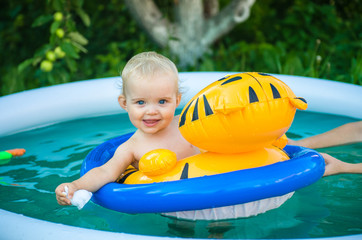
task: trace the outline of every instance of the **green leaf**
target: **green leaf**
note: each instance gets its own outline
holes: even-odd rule
[[[71,72],[76,72],[77,70],[77,65],[76,61],[72,60],[74,59],[66,58],[65,60],[68,67]]]
[[[64,6],[66,6],[66,4],[64,0],[53,0],[52,2],[54,3],[52,4],[55,11],[62,11],[64,10]]]
[[[74,6],[74,7],[79,8],[81,8],[83,5],[84,1],[82,0],[73,0],[72,3]]]
[[[88,40],[82,35],[78,32],[72,32],[68,34],[68,37],[73,41],[77,43],[82,45],[86,45],[88,44]]]
[[[72,58],[78,59],[79,57],[79,55],[76,50],[74,46],[69,42],[62,42],[61,45],[62,50],[66,53],[66,55]]]
[[[71,32],[76,31],[76,23],[72,20],[74,19],[70,18],[65,22],[65,28],[69,31],[67,32]]]
[[[44,57],[35,57],[31,60],[33,60],[32,63],[33,66],[35,66],[40,63],[43,58]]]
[[[57,76],[57,80],[58,84],[60,83],[64,83],[69,82],[70,77],[68,71],[63,67],[61,68],[56,68],[54,71],[54,72]]]
[[[18,72],[21,72],[25,69],[32,64],[33,60],[32,58],[30,59],[28,59],[19,64],[17,68]]]
[[[89,15],[82,9],[81,8],[77,8],[76,11],[78,15],[81,19],[85,26],[89,27],[91,23]]]
[[[55,85],[56,83],[55,77],[53,73],[51,72],[45,74],[47,74],[47,79],[49,84],[50,82],[50,85]]]
[[[43,57],[47,51],[51,50],[52,48],[53,47],[49,44],[46,44],[42,46],[38,49],[36,51],[34,54],[34,57]]]
[[[50,30],[51,34],[54,34],[56,30],[60,27],[61,23],[61,22],[56,21],[52,23]]]
[[[32,24],[32,27],[37,27],[45,24],[46,23],[50,22],[53,18],[53,16],[51,15],[42,15],[38,17],[37,17]]]
[[[80,50],[81,51],[85,53],[86,53],[89,51],[81,45],[76,42],[72,42],[73,46]]]

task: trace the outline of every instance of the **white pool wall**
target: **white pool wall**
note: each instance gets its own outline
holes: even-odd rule
[[[8,135],[38,127],[74,119],[115,114],[123,111],[118,104],[117,98],[121,91],[117,84],[121,77],[115,77],[113,78],[108,78],[84,81],[77,82],[42,88],[22,92],[6,96],[0,97],[0,109],[1,113],[0,122],[0,136]],[[362,119],[362,113],[361,107],[362,97],[362,87],[350,84],[311,78],[283,75],[274,75],[278,78],[288,84],[297,96],[305,98],[308,102],[308,111],[314,111],[324,113],[328,113]],[[204,87],[210,83],[228,74],[233,74],[228,72],[189,72],[187,73],[180,73],[181,85],[184,91],[180,108],[194,95]]]

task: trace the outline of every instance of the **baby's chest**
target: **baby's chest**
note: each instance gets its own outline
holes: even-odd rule
[[[156,141],[151,143],[145,144],[139,144],[136,148],[134,154],[136,162],[137,161],[139,161],[143,155],[144,155],[150,151],[157,149],[167,149],[172,151],[176,153],[177,156],[185,155],[183,153],[189,151],[187,146],[184,143],[180,142],[176,142],[170,141],[166,142]]]

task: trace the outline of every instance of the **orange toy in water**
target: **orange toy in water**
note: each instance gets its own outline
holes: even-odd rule
[[[22,156],[25,152],[25,149],[11,149],[13,150],[0,151],[0,164],[5,164],[9,162],[12,157]]]
[[[25,153],[25,149],[10,149],[12,150],[0,151],[0,160],[9,159],[13,157],[21,156]]]
[[[12,150],[8,150],[4,151],[9,153],[14,157],[21,156],[27,151],[24,149],[10,149]]]
[[[198,147],[212,152],[225,153],[237,153],[251,151],[270,145],[282,136],[290,126],[292,122],[297,108],[303,110],[307,109],[307,102],[302,98],[297,98],[289,87],[284,83],[275,77],[261,73],[242,73],[225,77],[209,85],[192,98],[181,113],[179,124],[180,131],[187,141]]]

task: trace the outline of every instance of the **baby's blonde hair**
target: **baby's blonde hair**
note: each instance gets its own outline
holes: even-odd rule
[[[155,73],[161,71],[174,73],[177,81],[177,86],[179,81],[178,76],[178,71],[174,63],[166,57],[162,55],[155,52],[144,52],[138,54],[134,56],[128,61],[123,70],[121,74],[122,82],[122,90],[123,96],[125,93],[125,89],[129,80],[134,77],[138,77],[151,76]]]

